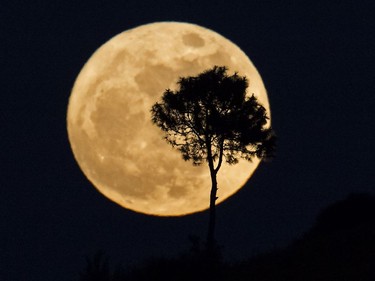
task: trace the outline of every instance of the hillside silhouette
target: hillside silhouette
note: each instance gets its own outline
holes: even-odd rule
[[[192,245],[190,251],[175,258],[157,258],[151,259],[135,267],[126,269],[122,268],[110,272],[107,259],[102,255],[98,255],[88,261],[86,270],[81,274],[81,281],[108,281],[179,280],[183,281],[194,280],[227,280],[240,281],[244,280],[261,281],[318,281],[331,281],[335,280],[356,281],[375,281],[375,196],[367,194],[353,194],[344,199],[331,205],[321,211],[311,229],[284,249],[275,250],[237,263],[224,262],[219,256],[214,267],[208,267],[205,252],[197,239],[191,239]]]

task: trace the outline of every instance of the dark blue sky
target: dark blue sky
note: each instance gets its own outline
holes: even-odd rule
[[[375,5],[373,1],[319,1],[299,3],[293,1],[245,1],[161,1],[39,1],[9,1],[0,8],[0,51],[2,91],[0,95],[1,146],[0,157],[0,281],[43,280],[77,280],[79,271],[84,267],[84,256],[103,248],[114,262],[135,263],[146,257],[177,254],[189,248],[188,234],[205,236],[208,218],[206,212],[179,218],[163,218],[146,216],[123,209],[100,195],[79,170],[69,146],[66,129],[66,108],[73,83],[84,63],[101,44],[122,31],[146,23],[169,20],[195,23],[214,30],[236,43],[247,53],[258,69],[268,90],[274,127],[279,137],[277,156],[271,163],[262,164],[248,183],[241,191],[218,207],[217,239],[224,247],[224,255],[229,259],[240,259],[274,247],[285,245],[309,229],[321,208],[354,192],[374,192],[375,134],[374,130],[375,86]]]

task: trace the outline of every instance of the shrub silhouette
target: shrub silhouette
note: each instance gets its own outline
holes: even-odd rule
[[[94,255],[95,256],[91,259],[87,257],[86,260],[87,265],[86,266],[86,270],[80,274],[80,281],[111,281],[112,279],[109,267],[108,258],[106,258],[103,251],[99,251]]]

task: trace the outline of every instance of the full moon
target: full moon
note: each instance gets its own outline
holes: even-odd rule
[[[160,99],[166,88],[175,89],[179,77],[194,76],[216,65],[228,67],[229,74],[236,72],[242,76],[246,76],[249,82],[248,95],[254,94],[270,115],[267,94],[260,75],[246,54],[236,45],[216,32],[194,24],[174,22],[158,22],[140,26],[121,33],[106,42],[94,53],[81,70],[74,84],[69,101],[67,113],[67,130],[73,154],[81,169],[90,182],[107,198],[128,209],[145,214],[161,216],[179,216],[194,213],[208,209],[211,184],[208,165],[195,166],[183,160],[180,152],[171,147],[163,138],[163,132],[151,122],[151,106]],[[232,195],[242,187],[252,175],[261,160],[255,158],[252,162],[242,161],[235,165],[223,164],[218,174],[218,204]]]

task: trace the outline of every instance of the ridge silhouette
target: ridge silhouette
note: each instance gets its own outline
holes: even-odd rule
[[[215,265],[215,275],[205,267],[206,253],[198,237],[190,236],[191,247],[190,251],[175,258],[157,258],[151,259],[131,269],[116,271],[109,275],[109,279],[94,279],[97,277],[91,275],[93,279],[82,279],[86,274],[81,274],[81,281],[116,281],[177,280],[186,281],[215,280],[219,281],[224,280],[243,281],[247,280],[258,281],[334,281],[338,280],[351,281],[375,281],[375,196],[368,194],[351,194],[345,199],[334,203],[321,211],[317,217],[316,222],[300,239],[296,240],[285,248],[275,250],[235,263],[226,262],[222,259],[218,259]],[[99,263],[96,255],[92,261],[88,260],[86,271],[94,272],[92,265],[98,266],[96,272],[106,272],[107,259],[102,256]]]

